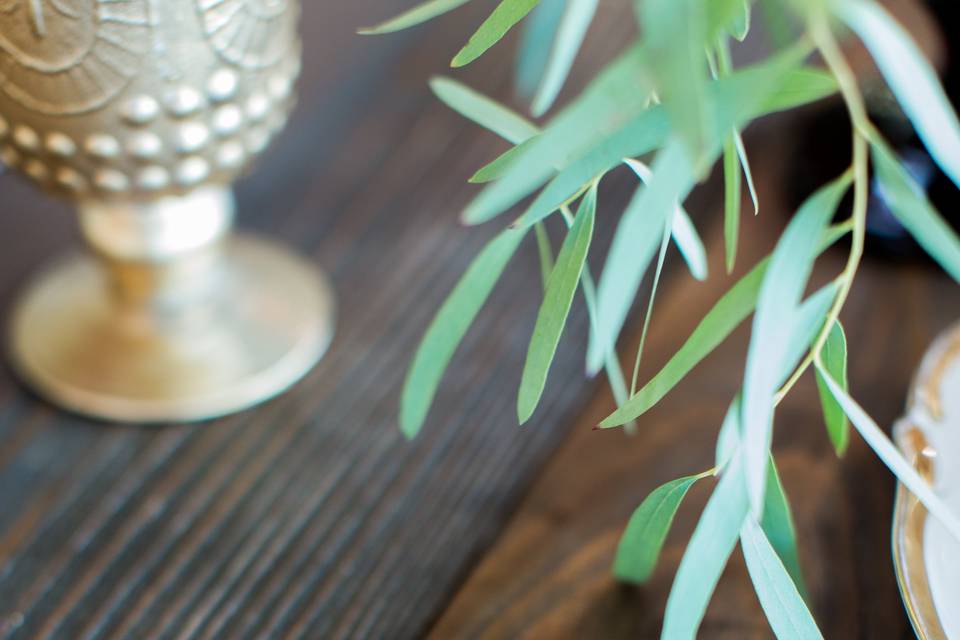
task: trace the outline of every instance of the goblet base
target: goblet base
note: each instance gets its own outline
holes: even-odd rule
[[[120,422],[149,423],[203,420],[239,411],[279,394],[305,375],[321,357],[333,336],[334,298],[326,278],[307,262],[272,242],[243,234],[226,239],[209,291],[185,309],[133,304],[118,297],[100,262],[89,256],[77,256],[62,260],[37,277],[16,305],[11,326],[11,352],[14,369],[37,392],[59,406],[83,415]]]

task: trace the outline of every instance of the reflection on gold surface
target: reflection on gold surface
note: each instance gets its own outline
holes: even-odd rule
[[[939,640],[946,637],[934,604],[925,563],[924,534],[927,512],[919,500],[900,483],[897,492],[894,516],[892,543],[897,579],[907,610],[917,636],[923,640]],[[936,418],[942,417],[941,389],[946,373],[960,356],[960,324],[937,340],[928,352],[914,382],[908,405],[912,407],[918,404]],[[896,425],[895,433],[898,446],[924,479],[932,484],[934,480],[934,461],[936,454],[919,427],[905,420]]]

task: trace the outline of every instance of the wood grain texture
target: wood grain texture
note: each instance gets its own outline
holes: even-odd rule
[[[255,410],[199,426],[149,429],[102,425],[60,413],[27,394],[6,370],[0,372],[0,638],[417,637],[435,620],[478,554],[488,547],[585,398],[582,356],[569,337],[585,335],[586,314],[576,313],[552,372],[543,406],[526,429],[516,429],[515,401],[522,361],[540,297],[539,271],[532,237],[500,286],[459,351],[420,439],[405,443],[396,426],[398,391],[416,343],[446,293],[498,225],[466,230],[456,217],[475,189],[465,178],[507,146],[465,121],[432,98],[426,87],[483,17],[484,6],[471,6],[415,31],[375,38],[355,36],[355,28],[402,10],[409,2],[362,0],[348,3],[304,2],[305,60],[299,107],[287,131],[238,189],[240,225],[280,237],[329,271],[339,294],[339,319],[332,349],[317,368],[288,394]],[[0,178],[0,303],[8,310],[16,291],[42,262],[67,249],[76,234],[67,206],[45,199],[10,174]],[[498,48],[464,75],[483,90],[507,97],[511,44]],[[626,5],[600,13],[600,26],[610,34],[585,52],[594,67],[612,55],[630,29]],[[611,205],[629,194],[614,187]]]
[[[604,389],[576,420],[577,427],[540,477],[494,548],[484,557],[432,632],[432,638],[658,638],[666,599],[684,548],[715,483],[698,482],[682,505],[651,581],[642,587],[619,586],[610,574],[615,548],[630,515],[648,493],[665,481],[711,468],[717,432],[727,407],[742,382],[750,323],[746,323],[642,419],[636,436],[590,429],[611,411],[612,400]],[[812,598],[813,611],[826,638],[904,639],[914,637],[896,587],[890,548],[894,480],[855,432],[846,458],[837,460],[827,437],[812,376],[809,372],[777,411],[774,450],[798,526],[801,560]],[[912,373],[932,339],[958,318],[960,304],[953,281],[929,265],[898,265],[867,258],[842,316],[849,343],[851,392],[881,425],[890,425],[901,413]],[[722,277],[722,239],[718,228],[708,243],[713,276],[704,284],[680,277],[666,289],[655,309],[645,357],[647,377],[670,357],[721,293],[735,280]],[[770,249],[788,214],[781,196],[787,179],[779,140],[757,136],[750,150],[763,210],[758,218],[744,217],[738,272],[743,272]],[[772,638],[738,549],[726,569],[700,631],[700,638]],[[842,270],[846,247],[838,246],[821,260],[814,276],[821,282]],[[720,217],[719,203],[709,214]]]

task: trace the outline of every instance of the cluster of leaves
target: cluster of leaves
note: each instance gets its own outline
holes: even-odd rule
[[[590,375],[606,369],[619,407],[599,425],[604,428],[628,425],[648,410],[753,313],[743,384],[719,430],[715,468],[662,485],[645,499],[630,519],[617,553],[613,571],[625,581],[644,582],[650,575],[679,504],[695,481],[720,477],[678,568],[665,613],[663,638],[693,638],[722,571],[738,539],[759,599],[778,638],[822,637],[807,606],[788,501],[778,478],[770,448],[775,407],[807,368],[814,368],[829,436],[840,456],[848,444],[850,422],[897,476],[960,540],[960,523],[847,392],[845,336],[838,319],[863,251],[869,162],[896,216],[947,272],[960,281],[960,241],[870,122],[856,82],[836,42],[833,29],[843,24],[863,41],[933,159],[960,186],[960,125],[934,73],[906,32],[873,0],[763,1],[772,32],[784,24],[800,25],[764,61],[734,69],[729,46],[748,35],[752,9],[750,0],[638,0],[635,11],[642,35],[600,72],[583,91],[541,126],[451,79],[435,78],[430,85],[445,104],[514,145],[470,178],[484,187],[462,213],[465,224],[488,222],[536,192],[522,213],[481,251],[438,312],[415,355],[402,396],[400,419],[403,432],[411,438],[419,431],[450,359],[508,262],[532,227],[543,267],[544,295],[528,350],[518,397],[518,420],[524,424],[535,412],[577,289],[582,290],[591,322],[585,364]],[[821,99],[840,90],[853,123],[853,163],[849,170],[813,194],[797,211],[773,250],[724,294],[666,365],[638,389],[636,364],[629,389],[614,348],[645,273],[654,265],[653,284],[636,362],[640,360],[656,288],[671,238],[696,279],[707,278],[705,249],[681,203],[720,159],[725,179],[724,233],[727,271],[734,269],[744,178],[756,213],[759,208],[740,131],[756,118]],[[525,17],[517,73],[520,93],[530,99],[533,116],[546,114],[558,95],[596,11],[598,0],[501,0],[451,63],[457,67],[475,60]],[[586,265],[597,209],[597,186],[607,173],[623,163],[638,176],[638,188],[622,214],[598,282]],[[815,258],[848,233],[852,245],[846,268],[826,285],[805,297]],[[381,33],[409,27],[465,4],[469,0],[430,0],[367,32]],[[555,260],[543,224],[554,213],[563,219],[568,230]],[[840,201],[853,187],[853,214],[841,223],[832,223]],[[815,51],[822,62],[807,63]]]

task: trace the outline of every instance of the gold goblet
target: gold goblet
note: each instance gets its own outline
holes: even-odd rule
[[[296,0],[0,0],[0,159],[48,190],[67,196],[77,204],[82,234],[92,252],[57,262],[30,285],[14,309],[10,337],[14,368],[43,395],[72,411],[113,420],[144,422],[203,419],[243,409],[281,392],[307,372],[325,351],[332,333],[332,296],[325,279],[308,263],[263,238],[230,235],[234,206],[229,184],[285,124],[300,63],[296,25],[299,9]]]

